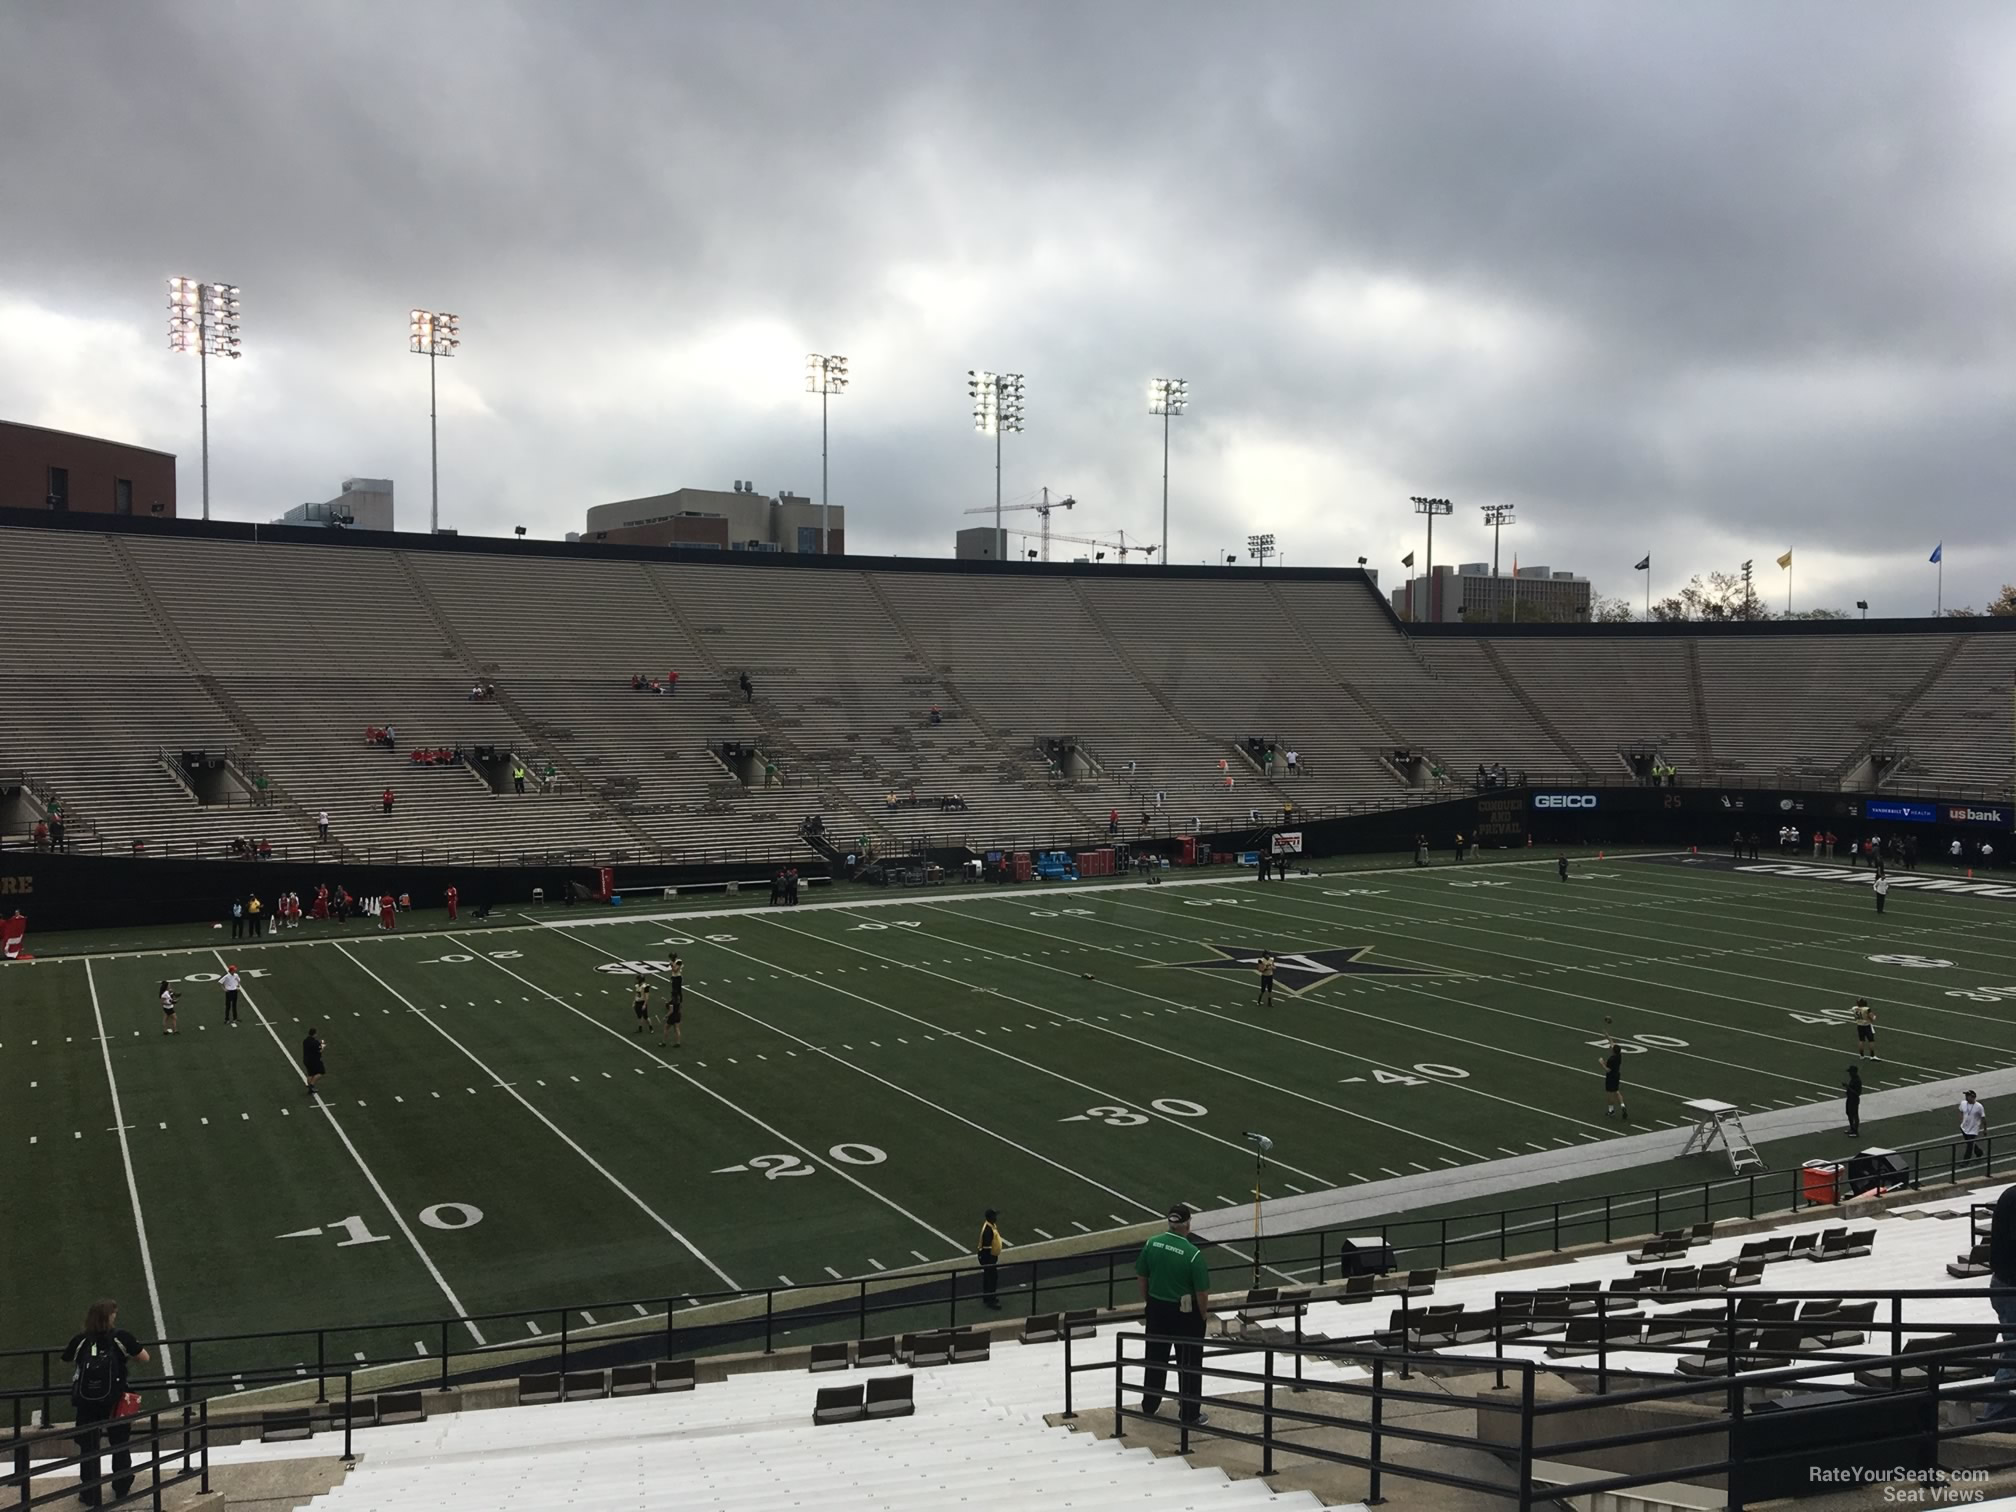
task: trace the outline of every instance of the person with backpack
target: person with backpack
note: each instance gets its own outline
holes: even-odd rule
[[[101,1430],[111,1450],[113,1499],[124,1499],[133,1488],[132,1457],[126,1446],[132,1429],[125,1421],[138,1408],[137,1396],[129,1402],[127,1376],[129,1361],[148,1362],[150,1355],[131,1333],[117,1327],[118,1302],[103,1298],[89,1307],[83,1329],[67,1344],[61,1359],[75,1366],[71,1390],[80,1459],[79,1500],[86,1506],[99,1506],[101,1501],[99,1439]]]

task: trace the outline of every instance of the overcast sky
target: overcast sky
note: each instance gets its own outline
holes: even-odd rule
[[[1648,548],[1655,595],[1749,556],[1782,604],[1778,552],[1795,549],[1795,602],[1929,613],[1942,539],[1948,603],[1983,600],[2010,577],[2016,437],[2016,8],[1988,3],[1450,3],[619,3],[3,0],[0,25],[0,417],[123,438],[178,453],[182,512],[199,511],[197,364],[165,348],[165,274],[241,284],[245,359],[212,374],[213,512],[265,520],[356,475],[395,478],[403,527],[426,528],[428,474],[426,365],[405,350],[410,305],[460,312],[466,345],[441,371],[442,521],[466,532],[563,534],[594,502],[734,480],[819,495],[819,408],[802,383],[807,351],[847,354],[855,386],[833,403],[832,488],[857,550],[945,556],[964,510],[993,503],[993,443],[973,433],[964,373],[971,366],[1026,374],[1027,432],[1005,438],[1004,495],[1073,494],[1075,534],[1158,536],[1163,434],[1146,407],[1151,376],[1187,378],[1193,404],[1172,431],[1171,557],[1196,562],[1272,530],[1289,565],[1370,562],[1391,582],[1421,537],[1409,494],[1452,497],[1436,560],[1489,559],[1480,505],[1514,505],[1503,556],[1587,573],[1601,592],[1641,601]]]

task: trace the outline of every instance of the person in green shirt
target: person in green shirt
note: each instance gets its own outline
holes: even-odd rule
[[[1186,1425],[1196,1426],[1208,1421],[1202,1409],[1202,1345],[1210,1301],[1208,1264],[1190,1236],[1191,1212],[1179,1203],[1167,1212],[1168,1231],[1148,1239],[1138,1257],[1136,1268],[1148,1334],[1141,1411],[1153,1415],[1161,1404],[1171,1350],[1175,1352],[1181,1419]]]

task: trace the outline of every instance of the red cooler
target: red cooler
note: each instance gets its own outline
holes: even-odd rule
[[[1839,1203],[1842,1168],[1838,1163],[1821,1160],[1810,1160],[1803,1163],[1800,1177],[1802,1198],[1807,1205],[1832,1205]]]

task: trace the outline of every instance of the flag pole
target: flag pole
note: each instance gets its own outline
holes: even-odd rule
[[[1645,618],[1649,623],[1650,617],[1650,567],[1651,555],[1649,550],[1645,559],[1648,565],[1646,574],[1645,593],[1646,603]]]
[[[1936,564],[1938,569],[1937,578],[1938,583],[1935,610],[1935,617],[1943,617],[1943,542],[1940,554],[1940,561]]]

